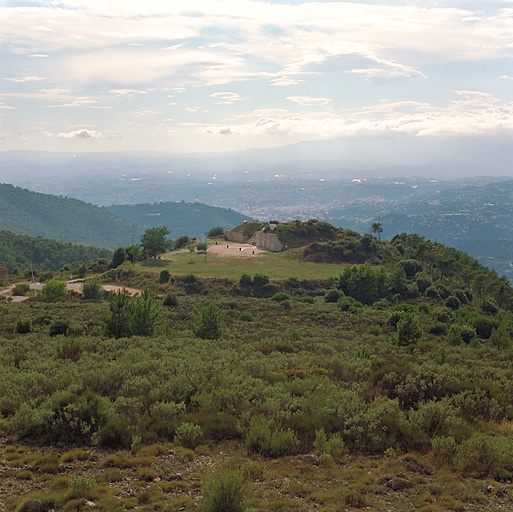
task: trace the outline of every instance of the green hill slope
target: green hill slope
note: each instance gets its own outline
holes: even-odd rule
[[[6,184],[0,184],[0,230],[6,230],[31,236],[41,236],[65,242],[113,249],[121,245],[128,245],[132,239],[139,239],[143,229],[123,219],[118,218],[111,211],[77,200],[33,192]]]
[[[201,203],[188,203],[183,202],[164,202],[149,204],[121,205],[114,205],[106,208],[117,216],[139,225],[144,229],[152,227],[165,226],[170,229],[172,238],[185,234],[194,237],[201,237],[212,228],[220,226],[227,230],[240,224],[249,217],[230,209],[209,206]]]
[[[91,263],[103,258],[109,259],[113,256],[109,249],[99,249],[94,247],[61,242],[41,237],[32,237],[25,235],[20,235],[7,231],[0,231],[0,265],[8,268],[11,273],[15,266],[22,271],[29,269],[32,265],[33,270],[58,270],[67,264],[74,267],[84,263]]]

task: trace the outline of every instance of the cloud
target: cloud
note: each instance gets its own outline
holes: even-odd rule
[[[16,83],[21,83],[34,82],[41,81],[45,80],[45,78],[37,76],[21,76],[23,77],[9,78],[4,78],[4,80],[9,81]]]
[[[102,135],[101,133],[94,130],[84,129],[80,129],[82,130],[78,130],[65,133],[61,133],[57,134],[57,137],[63,139],[82,139],[80,138],[87,139],[99,139]]]
[[[137,118],[138,119],[153,119],[158,116],[161,112],[154,110],[145,110],[141,111],[136,111],[132,112],[133,116]]]
[[[325,105],[329,104],[332,100],[328,98],[313,97],[307,96],[290,96],[286,98],[286,99],[304,106],[308,106]]]
[[[147,94],[147,91],[141,90],[130,89],[124,88],[126,89],[113,89],[108,91],[109,93],[114,95],[117,96],[125,96],[132,97],[138,95],[142,95]]]
[[[215,104],[232,104],[238,101],[243,101],[241,100],[247,99],[234,92],[218,92],[210,95],[210,97],[218,100]]]

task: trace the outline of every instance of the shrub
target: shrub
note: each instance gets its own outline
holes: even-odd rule
[[[477,338],[477,334],[475,329],[467,325],[463,325],[459,327],[459,330],[461,338],[464,343],[469,344],[473,339]]]
[[[314,298],[310,296],[306,296],[298,298],[298,301],[303,303],[314,304]]]
[[[209,230],[207,234],[207,237],[213,237],[220,236],[224,234],[224,228],[220,226],[216,227],[214,227]]]
[[[499,324],[495,320],[484,316],[480,316],[475,320],[473,325],[478,336],[483,339],[489,339],[492,333],[493,328]]]
[[[349,311],[356,303],[355,299],[352,297],[346,296],[342,296],[344,297],[340,297],[337,301],[337,306],[343,311]],[[361,307],[361,303],[359,303],[360,305]]]
[[[460,308],[461,306],[461,301],[456,296],[452,295],[445,300],[444,305],[452,310],[456,310]]]
[[[428,332],[432,334],[439,335],[446,335],[448,331],[448,325],[442,322],[436,321],[434,322],[428,326]]]
[[[494,315],[498,313],[499,309],[499,307],[497,303],[494,298],[490,297],[487,297],[482,301],[481,306],[482,311],[489,314]]]
[[[276,292],[271,298],[271,300],[279,302],[282,302],[290,299],[290,297],[287,293],[283,292]]]
[[[393,311],[388,317],[387,321],[388,325],[392,326],[393,327],[397,327],[398,322],[402,319],[404,315],[404,311],[402,311],[396,310],[398,311]]]
[[[241,313],[239,316],[239,320],[241,321],[250,322],[254,321],[254,318],[252,314],[248,312],[241,312]]]
[[[284,430],[262,417],[252,418],[246,440],[247,447],[250,453],[259,453],[264,456],[274,458],[295,454],[298,445],[298,441],[293,431],[289,430]]]
[[[417,317],[411,313],[406,313],[397,324],[397,341],[399,346],[405,346],[409,345],[418,341],[422,335],[422,329],[419,324]]]
[[[203,437],[203,433],[201,427],[193,423],[184,422],[176,430],[174,441],[177,444],[186,448],[194,449],[200,444]]]
[[[12,292],[12,296],[24,296],[30,291],[30,287],[28,283],[19,283],[13,288]]]
[[[453,436],[435,436],[431,441],[431,449],[435,457],[436,458],[443,461],[443,462],[452,463],[457,450],[457,444]]]
[[[202,487],[202,495],[199,504],[199,508],[201,512],[243,512],[245,509],[243,504],[244,500],[245,488],[243,479],[239,472],[229,469],[221,471],[216,471],[204,480]]]
[[[247,274],[243,274],[240,279],[239,282],[239,286],[241,286],[243,288],[251,287],[253,283],[252,277]]]
[[[49,336],[53,337],[54,336],[62,335],[67,336],[69,331],[69,322],[65,321],[56,321],[51,324],[49,332]]]
[[[32,327],[31,323],[29,319],[18,319],[15,325],[15,332],[18,334],[27,334],[31,332],[32,328]]]
[[[436,300],[440,300],[441,296],[439,291],[435,286],[431,286],[426,289],[425,294],[428,297]]]
[[[74,340],[68,341],[66,340],[58,347],[57,352],[57,357],[61,359],[65,359],[75,361],[75,362],[79,360],[83,351],[83,346],[81,342]]]
[[[192,328],[194,335],[203,339],[217,339],[222,335],[224,324],[222,311],[215,305],[211,303],[207,306],[201,309],[201,318]]]
[[[42,291],[44,296],[49,300],[53,300],[67,296],[68,292],[67,287],[67,282],[53,279],[46,283],[43,287]]]
[[[97,300],[101,298],[102,294],[102,289],[100,281],[96,278],[92,278],[94,279],[89,279],[85,281],[82,285],[82,291],[84,299],[91,300]]]
[[[497,439],[483,434],[466,440],[457,448],[456,461],[463,471],[467,472],[476,473],[483,475],[489,474],[492,469],[501,461],[501,448]]]
[[[132,432],[126,421],[121,419],[110,419],[99,431],[96,437],[98,444],[103,447],[112,448],[130,448],[132,441]]]
[[[170,274],[168,270],[164,269],[160,272],[159,277],[159,283],[164,284],[169,282],[170,278]]]
[[[446,341],[451,345],[456,346],[461,345],[464,341],[462,336],[461,333],[460,327],[456,325],[452,325],[447,335]]]
[[[335,433],[331,435],[328,440],[324,429],[320,429],[315,431],[316,436],[313,445],[314,453],[319,456],[325,454],[335,457],[339,456],[341,452],[344,447],[344,443],[339,433]]]
[[[341,291],[336,289],[332,289],[327,292],[324,297],[325,302],[330,303],[335,303],[344,295]]]
[[[170,292],[168,293],[167,293],[162,302],[163,306],[170,307],[177,307],[178,305],[178,300],[176,294]]]

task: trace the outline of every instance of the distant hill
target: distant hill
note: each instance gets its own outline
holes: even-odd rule
[[[132,238],[138,241],[144,229],[116,216],[108,210],[77,200],[33,192],[6,184],[0,184],[0,229],[31,236],[40,236],[57,240],[63,242],[113,249],[131,244]]]
[[[219,226],[226,230],[231,229],[249,218],[240,213],[230,209],[210,206],[200,203],[189,203],[183,201],[179,202],[162,202],[150,204],[120,205],[108,206],[107,210],[119,217],[138,225],[145,229],[152,227],[165,226],[171,230],[171,239],[185,234],[192,237],[201,237],[212,228]]]
[[[31,268],[35,270],[59,270],[65,265],[76,267],[83,263],[93,263],[103,258],[110,260],[112,256],[112,251],[88,246],[71,244],[41,237],[33,237],[17,234],[7,231],[0,231],[0,265],[7,268],[11,272],[16,267],[21,271],[25,271]]]

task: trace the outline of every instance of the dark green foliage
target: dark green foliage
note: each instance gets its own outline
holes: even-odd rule
[[[141,244],[145,252],[148,257],[156,259],[159,254],[166,252],[169,248],[170,244],[166,237],[170,234],[170,230],[164,226],[160,226],[146,229],[141,238]]]
[[[438,288],[434,286],[431,286],[427,288],[425,292],[426,297],[428,297],[435,300],[440,300],[441,298],[441,296]]]
[[[202,496],[199,505],[200,512],[244,512],[244,502],[245,488],[242,476],[237,471],[230,469],[223,470],[214,472],[208,477],[204,481],[202,488]]]
[[[224,234],[224,228],[220,226],[218,226],[210,229],[207,234],[208,237],[215,237],[220,236]]]
[[[350,267],[346,267],[338,279],[337,287],[345,293],[343,294],[353,297],[364,304],[370,304],[379,297],[378,293],[383,284],[383,282],[386,278],[383,269],[374,269],[367,263],[360,265],[354,265]]]
[[[190,241],[190,239],[188,235],[181,235],[175,240],[174,245],[174,249],[177,250],[182,248],[186,246]]]
[[[497,303],[493,298],[489,297],[487,297],[482,301],[481,306],[482,311],[491,315],[494,315],[498,313],[499,309],[499,307]]]
[[[195,449],[201,442],[203,438],[203,434],[202,430],[200,426],[193,423],[186,422],[177,427],[174,439],[175,444],[191,449]]]
[[[130,448],[132,440],[132,432],[128,424],[124,420],[117,418],[112,418],[105,423],[100,429],[97,436],[99,445],[106,448]]]
[[[212,303],[201,309],[201,319],[194,325],[192,329],[195,335],[198,337],[211,340],[219,338],[222,334],[224,326],[223,317],[223,312],[214,304]]]
[[[109,312],[104,313],[104,329],[106,335],[114,338],[129,337],[136,335],[145,336],[150,336],[154,333],[161,316],[161,307],[156,298],[152,296],[146,287],[139,297],[131,298],[126,288],[109,296]]]
[[[252,286],[253,282],[252,277],[247,274],[243,274],[240,279],[239,282],[239,286],[242,288],[247,288]]]
[[[46,283],[43,287],[42,292],[45,298],[50,301],[65,297],[66,297],[68,293],[67,288],[67,282],[53,279]]]
[[[98,300],[102,298],[103,294],[102,286],[98,278],[91,278],[93,279],[88,279],[83,283],[82,288],[82,292],[85,300]]]
[[[109,265],[109,268],[115,269],[125,262],[127,259],[128,261],[128,255],[125,248],[123,247],[119,247],[114,251],[113,256],[111,262]]]
[[[31,332],[32,328],[31,321],[28,319],[18,319],[15,325],[15,332],[19,334],[27,334]]]
[[[12,292],[12,296],[24,296],[30,291],[30,287],[28,283],[19,283],[13,288]]]
[[[170,279],[170,274],[168,270],[166,269],[164,269],[160,272],[159,277],[159,283],[164,284],[168,283]]]
[[[460,308],[461,306],[461,301],[455,295],[451,295],[445,300],[444,305],[452,310],[456,310]]]
[[[240,321],[249,322],[253,322],[254,320],[254,318],[252,314],[248,312],[243,312],[239,315],[239,319]]]
[[[170,307],[177,307],[178,305],[178,299],[175,293],[170,292],[165,295],[165,296],[163,300],[163,306]]]
[[[409,259],[407,260],[402,260],[398,262],[398,266],[402,267],[404,270],[407,278],[411,278],[415,276],[415,275],[423,270],[422,263],[414,259]]]
[[[497,326],[498,322],[488,317],[480,316],[473,321],[473,326],[476,332],[479,337],[485,339],[489,339],[491,335],[493,328]]]
[[[199,252],[206,252],[208,248],[207,243],[203,242],[199,242],[196,246],[196,250]]]
[[[279,302],[285,301],[290,299],[290,297],[287,293],[283,292],[276,292],[271,298],[271,300]]]
[[[343,296],[343,292],[341,290],[335,289],[331,289],[325,294],[324,298],[325,302],[330,303],[335,303]]]
[[[419,323],[417,318],[414,314],[410,312],[406,312],[402,318],[398,322],[396,327],[397,329],[397,340],[399,346],[406,346],[417,342],[420,338],[422,334],[422,329]]]
[[[64,320],[59,320],[61,321],[55,321],[50,325],[49,336],[53,337],[54,336],[67,336],[69,331],[69,322]]]

